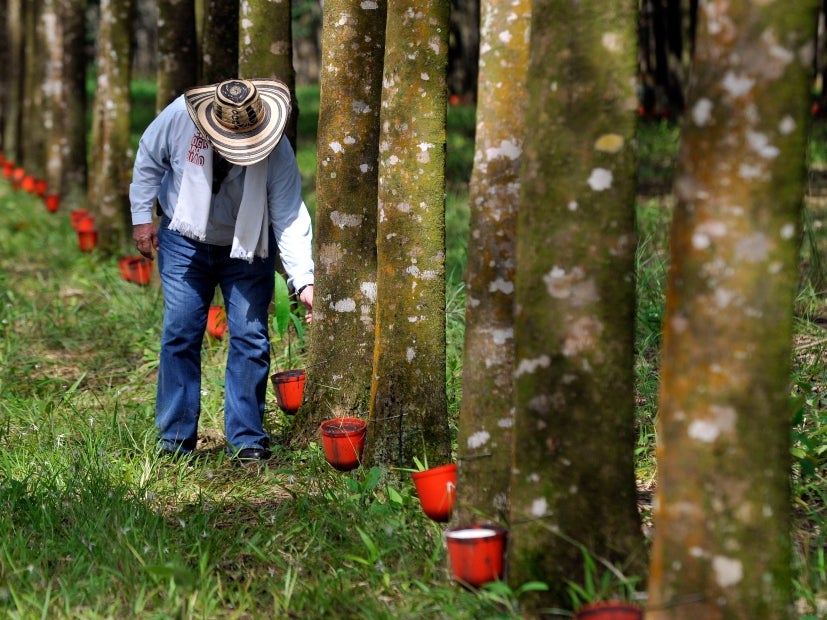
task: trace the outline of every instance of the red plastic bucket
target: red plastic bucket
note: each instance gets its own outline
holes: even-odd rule
[[[296,413],[300,407],[303,401],[303,396],[306,378],[306,372],[302,369],[296,369],[274,373],[271,378],[278,404],[281,410],[288,415],[292,415]]]
[[[450,518],[455,498],[456,488],[457,467],[455,463],[435,467],[422,471],[413,472],[412,476],[423,511],[432,519],[439,522],[447,522]]]
[[[322,423],[320,428],[325,455],[329,464],[339,471],[349,471],[359,466],[366,436],[366,422],[358,418],[343,417],[328,420]]]
[[[502,579],[504,572],[504,562],[507,530],[498,526],[487,525],[450,529],[445,534],[445,538],[451,571],[455,580],[464,585],[479,587],[489,582]]]

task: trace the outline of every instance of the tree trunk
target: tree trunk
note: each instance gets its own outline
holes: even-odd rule
[[[0,0],[0,33],[0,152],[4,157],[12,155],[6,149],[4,142],[4,129],[8,112],[9,89],[11,84],[10,79],[11,72],[9,67],[10,59],[10,49],[9,26],[7,22],[9,14],[9,0]]]
[[[821,0],[819,4],[816,41],[816,49],[813,61],[814,85],[815,98],[813,110],[814,115],[823,118],[827,112],[827,0]]]
[[[50,188],[54,180],[62,196],[63,202],[69,207],[78,206],[81,202],[85,202],[87,177],[87,103],[86,80],[87,59],[85,47],[86,36],[86,20],[85,16],[86,0],[59,0],[59,14],[62,25],[64,57],[62,65],[63,97],[60,111],[61,123],[60,139],[58,140],[60,157],[59,174],[53,170],[54,146],[50,152],[48,166]]]
[[[44,97],[42,86],[45,73],[45,66],[41,59],[41,51],[46,45],[45,36],[40,18],[43,12],[43,0],[29,0],[23,6],[24,32],[24,50],[23,65],[24,69],[23,86],[23,100],[20,143],[22,156],[21,163],[28,173],[42,178],[45,169],[46,127],[42,116]]]
[[[471,219],[465,282],[467,295],[463,371],[463,391],[458,434],[458,471],[456,521],[462,524],[477,521],[503,522],[508,514],[508,494],[510,474],[513,415],[514,325],[513,315],[517,209],[519,201],[519,177],[527,101],[526,80],[529,52],[530,0],[487,0],[482,4],[481,47],[474,164],[470,187]]]
[[[45,0],[41,20],[43,32],[45,69],[41,90],[44,97],[42,123],[46,129],[45,152],[45,178],[50,193],[56,193],[72,201],[77,201],[85,185],[86,167],[86,125],[85,66],[84,41],[85,37],[84,0]]]
[[[514,464],[511,489],[510,579],[515,586],[534,579],[550,584],[548,592],[530,594],[525,601],[528,609],[569,604],[564,581],[584,574],[581,551],[569,538],[584,546],[592,556],[598,556],[637,576],[645,572],[646,558],[637,507],[634,468],[634,375],[635,131],[635,0],[622,2],[542,0],[533,3],[531,21],[531,56],[528,80],[530,129],[525,141],[516,264]]]
[[[448,69],[448,89],[451,94],[467,100],[473,99],[477,91],[479,57],[480,53],[480,0],[451,0],[451,9]],[[508,28],[508,22],[502,23]]]
[[[292,60],[292,25],[290,0],[273,0],[266,2],[256,2],[249,0],[240,0],[239,54],[239,75],[248,78],[279,79],[287,85],[291,93],[291,113],[284,134],[290,141],[295,151],[296,147],[298,107],[295,91],[295,73]]]
[[[658,483],[648,619],[793,618],[790,539],[789,444],[791,418],[789,387],[793,301],[796,291],[800,210],[804,191],[809,59],[815,27],[815,0],[797,3],[795,12],[784,3],[707,3],[702,10],[676,186],[677,205],[672,230],[672,262],[667,294],[659,417]]]
[[[95,213],[100,247],[109,252],[117,251],[125,240],[129,217],[128,190],[133,155],[130,142],[130,51],[131,47],[133,0],[101,0],[97,62],[97,84],[93,111],[88,202]]]
[[[317,200],[315,226],[317,250],[310,372],[306,403],[298,417],[305,439],[314,438],[321,420],[331,417],[361,417],[369,408],[376,309],[376,230],[379,124],[382,71],[387,3],[367,5],[359,0],[326,0],[324,6],[323,49],[318,144]]]
[[[4,26],[7,30],[8,52],[8,72],[7,76],[8,90],[5,100],[3,135],[3,144],[5,157],[20,163],[22,159],[22,151],[20,143],[21,125],[21,114],[23,95],[23,43],[24,39],[23,22],[23,0],[7,0],[7,13]]]
[[[201,82],[205,84],[212,84],[238,77],[239,35],[239,5],[238,0],[204,0],[205,7],[203,21]]]
[[[62,12],[57,0],[43,0],[43,10],[40,21],[42,31],[43,53],[41,57],[44,62],[43,79],[39,87],[44,97],[41,120],[48,133],[46,137],[44,170],[47,183],[55,189],[60,183],[62,158],[61,153],[63,100],[66,94],[63,65],[67,52],[64,48]]]
[[[158,36],[158,58],[156,108],[159,112],[188,88],[196,86],[198,62],[195,28],[195,8],[193,0],[158,0],[159,19]]]
[[[160,17],[158,4],[160,0],[133,0],[133,34],[131,70],[132,76],[149,80],[155,79],[158,71],[159,29],[158,25]],[[183,2],[191,0],[179,0]],[[93,3],[98,4],[99,0]]]
[[[445,212],[446,77],[449,0],[393,0],[388,3],[379,151],[379,184],[377,238],[377,298],[376,331],[371,406],[365,455],[366,463],[411,467],[415,456],[426,457],[434,465],[447,462],[451,457],[446,404],[445,315]]]

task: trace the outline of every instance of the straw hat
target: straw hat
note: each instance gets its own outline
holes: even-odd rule
[[[278,143],[282,136],[290,111],[290,92],[286,85],[276,80],[262,79],[233,79],[216,84],[190,89],[184,93],[189,114],[199,130],[217,152],[231,163],[244,166],[253,164],[266,158]]]

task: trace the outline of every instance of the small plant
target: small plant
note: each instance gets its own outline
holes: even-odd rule
[[[301,319],[293,310],[298,304],[291,298],[286,281],[280,272],[275,273],[273,326],[281,339],[287,338],[287,368],[293,368],[292,355],[292,345],[290,329],[291,323],[295,330],[301,347],[304,342],[304,327]]]
[[[546,583],[537,581],[529,581],[513,589],[505,582],[501,580],[497,580],[485,584],[477,593],[482,598],[490,601],[505,610],[516,615],[520,613],[519,599],[527,592],[546,591],[550,588]]]
[[[392,469],[403,472],[412,473],[421,472],[425,471],[429,468],[426,456],[423,456],[424,462],[417,457],[418,456],[413,456],[412,459],[415,467],[396,467]]]
[[[414,468],[404,468],[406,467],[394,468],[400,471],[412,473],[427,471],[430,467],[428,461],[427,454],[425,450],[425,446],[424,435],[422,441],[423,454],[422,459],[415,455],[412,458],[414,464]]]
[[[580,549],[583,557],[584,571],[582,583],[567,579],[567,589],[573,608],[577,610],[587,604],[611,600],[618,600],[632,602],[636,599],[636,584],[640,581],[639,577],[627,576],[616,566],[606,559],[599,556],[594,556],[581,544],[573,541]]]
[[[394,469],[401,472],[414,473],[426,471],[428,468],[427,457],[422,457],[425,459],[423,463],[416,455],[412,459],[414,463],[414,467],[395,467]]]

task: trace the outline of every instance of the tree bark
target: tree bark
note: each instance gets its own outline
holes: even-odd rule
[[[528,119],[533,119],[525,142],[516,262],[514,468],[511,482],[510,579],[516,586],[532,579],[549,583],[549,591],[526,595],[528,610],[569,605],[564,582],[584,573],[580,546],[634,575],[642,575],[647,564],[637,508],[634,468],[634,345],[635,161],[633,141],[636,127],[635,64],[635,0],[607,4],[602,0],[542,0],[532,3]]]
[[[462,401],[459,419],[457,500],[453,518],[459,523],[486,521],[503,523],[508,516],[508,497],[512,452],[514,343],[514,290],[517,215],[520,186],[519,179],[527,100],[526,79],[529,54],[529,34],[531,3],[527,0],[486,0],[481,7],[481,46],[474,163],[470,187],[470,229],[465,277],[466,298]]]
[[[358,0],[326,0],[324,5],[320,115],[317,145],[318,161],[315,228],[316,240],[316,269],[309,381],[306,403],[297,420],[306,440],[314,437],[322,420],[331,417],[359,417],[365,415],[369,407],[376,311],[376,230],[379,124],[387,3],[366,4]]]
[[[45,129],[44,176],[50,193],[59,194],[70,203],[78,201],[84,193],[86,174],[86,113],[84,45],[85,33],[84,0],[45,0],[40,21],[44,53],[44,77],[40,87],[43,98],[41,123]]]
[[[90,160],[91,164],[88,193],[88,202],[96,216],[96,223],[99,234],[99,245],[104,251],[115,252],[125,240],[129,217],[128,188],[133,157],[130,139],[130,64],[133,0],[101,0],[97,62],[97,84],[93,110]]]
[[[198,62],[195,21],[195,8],[193,0],[158,0],[159,19],[158,36],[158,56],[156,110],[159,112],[188,88],[196,86]]]
[[[813,0],[796,3],[796,11],[781,3],[730,3],[722,0],[703,4],[675,192],[677,201],[672,231],[672,262],[667,293],[658,430],[658,478],[649,619],[793,618],[790,533],[789,448],[790,426],[789,382],[793,302],[796,291],[800,212],[804,189],[809,72],[817,3]]]
[[[249,78],[279,79],[287,85],[291,93],[291,113],[284,135],[290,140],[295,152],[297,133],[298,105],[295,93],[295,72],[292,60],[292,25],[290,0],[271,0],[267,2],[256,2],[249,0],[240,0],[239,52],[239,76]]]
[[[205,7],[203,20],[201,82],[205,84],[217,83],[238,77],[239,39],[239,5],[238,0],[204,0]]]
[[[19,163],[22,156],[20,144],[21,120],[21,105],[23,98],[23,44],[24,38],[22,12],[22,0],[7,0],[7,12],[4,26],[7,30],[8,52],[8,72],[7,76],[8,90],[5,100],[4,122],[3,129],[3,144],[5,157]]]
[[[2,16],[2,20],[0,20],[0,152],[5,157],[10,157],[11,155],[6,149],[4,141],[4,130],[8,113],[9,91],[11,83],[10,78],[11,72],[9,66],[11,53],[10,50],[9,24],[7,22],[9,18],[9,0],[0,0],[0,16]]]
[[[23,72],[23,103],[21,112],[20,161],[28,174],[42,177],[45,170],[45,155],[46,129],[42,114],[44,97],[42,86],[46,67],[41,61],[40,51],[46,46],[45,37],[40,19],[43,13],[43,0],[30,0],[23,5],[24,38]]]
[[[365,462],[394,466],[413,467],[413,456],[425,457],[435,466],[451,459],[446,403],[445,318],[445,210],[446,79],[449,0],[393,0],[388,3],[379,151],[379,182],[377,238],[377,306],[373,377]]]
[[[448,70],[448,89],[451,94],[467,100],[473,99],[477,91],[479,57],[480,53],[480,0],[451,0],[451,10]],[[509,22],[503,22],[507,26]]]

